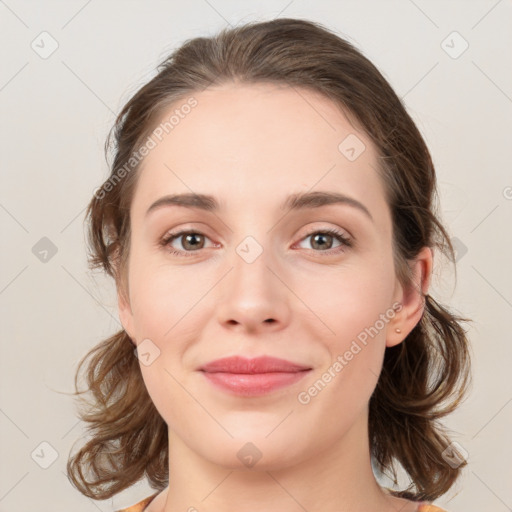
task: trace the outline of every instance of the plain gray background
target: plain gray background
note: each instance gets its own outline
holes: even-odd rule
[[[509,322],[512,315],[511,228],[512,212],[511,131],[512,123],[512,4],[511,0],[435,1],[430,0],[364,1],[263,1],[193,0],[189,2],[116,0],[40,1],[0,0],[0,131],[2,182],[0,197],[1,250],[0,299],[2,311],[2,351],[0,357],[0,511],[21,512],[29,509],[84,512],[107,511],[134,503],[152,492],[144,482],[104,503],[85,498],[69,484],[64,472],[69,451],[85,429],[77,419],[71,395],[77,362],[93,346],[120,328],[112,282],[87,270],[83,225],[85,206],[108,173],[102,146],[115,115],[134,91],[154,75],[157,62],[188,38],[213,34],[226,25],[282,17],[299,17],[321,22],[355,44],[375,63],[404,101],[430,147],[438,173],[442,217],[458,250],[457,284],[451,267],[436,261],[431,294],[474,322],[470,329],[474,375],[470,395],[458,411],[443,422],[468,454],[468,465],[455,489],[435,502],[453,512],[512,511],[511,429],[512,395],[510,368],[512,349]]]

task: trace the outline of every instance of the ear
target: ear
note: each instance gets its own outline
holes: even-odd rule
[[[126,270],[122,268],[119,245],[115,250],[112,256],[112,260],[113,274],[117,291],[118,311],[119,317],[124,330],[131,339],[133,344],[136,345],[134,337],[135,332],[134,325],[134,320],[129,297],[129,293],[128,276]]]
[[[118,299],[118,305],[119,317],[124,329],[135,345],[136,343],[134,337],[134,322],[133,315],[130,304],[128,294],[121,289],[118,289],[117,295]]]
[[[402,342],[418,323],[421,319],[424,312],[425,304],[423,294],[427,294],[430,286],[433,263],[433,254],[430,247],[423,247],[412,264],[410,264],[413,276],[413,283],[406,289],[397,282],[395,293],[394,301],[400,303],[402,307],[395,315],[389,325],[386,342],[387,347],[394,346]],[[401,332],[397,333],[395,328],[399,328]]]

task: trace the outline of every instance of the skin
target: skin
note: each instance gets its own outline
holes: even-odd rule
[[[171,484],[149,505],[148,512],[182,512],[192,507],[202,512],[255,511],[409,512],[417,509],[415,503],[389,496],[378,484],[371,469],[368,439],[368,404],[382,367],[385,348],[401,343],[422,317],[424,303],[418,290],[428,291],[432,266],[432,251],[425,247],[411,264],[416,285],[403,289],[395,275],[392,256],[392,220],[377,169],[377,153],[368,136],[354,128],[342,112],[326,98],[310,91],[267,84],[228,84],[193,94],[199,103],[145,158],[131,207],[132,234],[128,272],[129,290],[117,289],[121,322],[136,345],[147,339],[161,352],[148,367],[141,363],[141,371],[151,399],[169,428],[169,471]],[[253,357],[265,354],[290,360],[312,367],[312,372],[297,383],[261,397],[237,397],[216,389],[196,370],[203,363],[236,354]],[[402,307],[379,331],[307,405],[298,402],[298,393],[308,390],[365,329],[373,324],[398,301]],[[368,208],[374,221],[352,206],[336,204],[287,213],[278,207],[290,193],[317,191],[336,191],[354,197]],[[215,195],[223,209],[214,213],[180,206],[162,207],[145,216],[150,204],[165,195],[191,192]],[[328,256],[322,247],[335,252],[341,242],[328,237],[317,246],[313,234],[335,227],[354,241],[354,246]],[[355,161],[349,161],[337,147],[348,134],[356,134],[367,148]],[[251,235],[264,250],[254,262],[248,264],[235,250],[246,237]],[[168,232],[186,228],[201,233],[192,247],[182,235],[165,248],[158,243]],[[236,454],[249,441],[263,454],[256,464],[249,469]],[[172,249],[192,254],[188,256],[171,255]],[[168,119],[176,104],[161,119]]]

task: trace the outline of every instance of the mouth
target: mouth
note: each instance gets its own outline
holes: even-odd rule
[[[296,383],[313,370],[310,369],[291,372],[248,373],[207,372],[202,372],[209,383],[222,390],[236,395],[247,396],[261,396]]]
[[[240,356],[234,356],[216,360],[202,366],[199,370],[210,384],[223,391],[240,396],[261,396],[296,383],[312,371],[311,367],[282,359],[266,356],[250,359]]]

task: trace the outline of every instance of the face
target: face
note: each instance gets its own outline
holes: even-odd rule
[[[355,128],[330,100],[309,91],[262,84],[258,85],[227,85],[192,95],[198,102],[145,157],[130,211],[132,233],[128,271],[129,301],[119,296],[120,316],[125,329],[146,356],[139,356],[143,378],[153,402],[167,424],[171,436],[205,459],[232,468],[244,465],[240,453],[260,450],[260,468],[295,464],[327,448],[336,447],[351,428],[363,419],[380,372],[385,348],[401,341],[393,331],[398,317],[392,307],[403,298],[393,268],[391,215],[377,171],[377,156],[369,138]],[[311,369],[287,384],[263,393],[242,395],[215,385],[199,368],[211,361],[235,355],[251,358],[264,355],[284,359]],[[163,196],[193,193],[213,196],[216,208],[165,203],[149,208]],[[290,196],[320,192],[343,195],[359,203],[323,201],[321,196],[305,204],[282,208]],[[174,105],[161,119],[166,121],[180,104]]]

